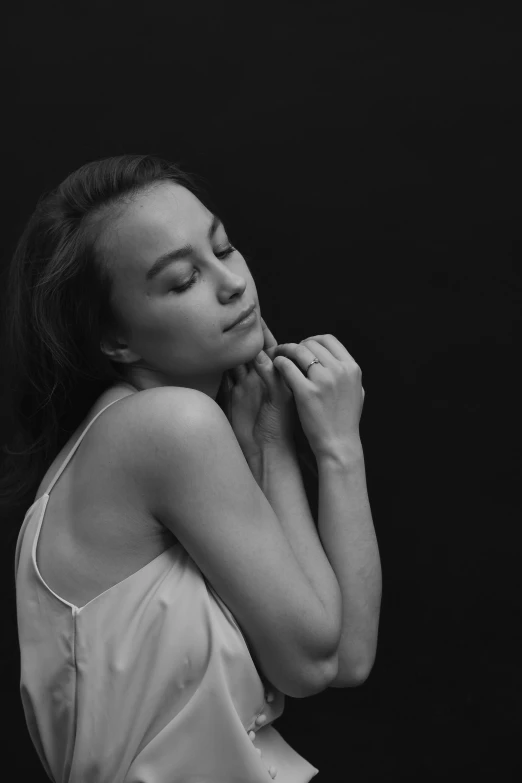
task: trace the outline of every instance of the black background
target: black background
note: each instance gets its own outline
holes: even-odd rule
[[[264,317],[280,342],[298,341],[313,334],[334,333],[362,367],[366,395],[361,425],[369,493],[382,562],[383,594],[377,659],[369,679],[360,689],[328,690],[310,699],[288,701],[276,727],[289,743],[320,770],[318,781],[512,781],[522,769],[519,757],[521,682],[520,488],[521,462],[518,370],[522,277],[515,258],[520,246],[520,81],[517,77],[521,31],[512,9],[497,3],[401,2],[181,3],[151,1],[133,4],[20,4],[7,16],[4,166],[2,251],[5,263],[39,195],[87,160],[125,152],[152,152],[167,157],[206,178],[233,242],[249,254]],[[4,617],[8,627],[3,666],[5,710],[11,730],[2,760],[22,780],[47,780],[26,731],[20,700],[13,573],[13,540],[3,550]]]

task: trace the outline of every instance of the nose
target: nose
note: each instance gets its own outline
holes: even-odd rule
[[[224,293],[225,298],[229,298],[230,294],[241,297],[246,289],[247,283],[246,278],[232,271],[233,270],[223,269],[223,275],[221,289]]]

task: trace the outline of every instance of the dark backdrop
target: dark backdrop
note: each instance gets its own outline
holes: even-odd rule
[[[186,3],[152,1],[134,4],[19,4],[7,15],[6,144],[2,196],[4,265],[38,195],[88,159],[125,152],[153,152],[171,159],[206,178],[236,245],[249,251],[264,317],[281,343],[333,332],[361,365],[366,396],[361,425],[370,498],[382,559],[383,597],[377,661],[368,681],[358,689],[329,690],[306,700],[289,699],[276,727],[295,748],[320,769],[319,781],[512,781],[522,769],[518,754],[522,689],[519,525],[521,461],[518,371],[522,278],[514,258],[520,241],[519,86],[516,76],[521,30],[510,10],[498,3],[400,2],[224,3],[193,0]],[[10,741],[3,751],[4,764],[14,763],[18,780],[46,781],[26,731],[19,696],[19,668],[13,581],[14,540],[3,547],[4,618],[8,628],[3,673]]]

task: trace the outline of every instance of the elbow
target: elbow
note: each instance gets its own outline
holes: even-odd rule
[[[347,665],[343,666],[340,664],[336,674],[330,682],[328,687],[339,688],[351,688],[358,687],[364,684],[368,678],[373,667],[373,661],[367,661],[361,662],[357,665]]]
[[[327,689],[335,678],[338,671],[338,661],[337,654],[319,663],[315,662],[307,667],[306,671],[306,675],[300,678],[298,683],[294,682],[291,691],[286,691],[288,695],[294,698],[304,698],[315,695]]]
[[[307,669],[307,674],[292,683],[292,687],[285,690],[286,694],[294,698],[304,698],[318,694],[330,687],[337,688],[350,688],[359,687],[365,683],[372,671],[374,659],[361,660],[357,663],[343,661],[337,653],[324,661],[320,665],[316,663]]]
[[[337,672],[329,687],[345,688],[359,687],[365,683],[371,673],[376,657],[377,647],[376,642],[369,643],[365,641],[355,640],[351,640],[350,644],[341,644],[338,650],[338,667]]]
[[[343,688],[351,687],[349,688],[359,687],[365,683],[369,676],[372,667],[364,667],[356,670],[343,680],[341,680],[341,684],[333,687],[345,687]]]

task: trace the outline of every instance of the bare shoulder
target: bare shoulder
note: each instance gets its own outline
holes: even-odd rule
[[[206,394],[192,388],[172,386],[165,386],[145,390],[127,397],[117,406],[111,422],[107,422],[109,427],[114,426],[114,438],[118,440],[125,466],[139,483],[143,481],[150,470],[158,467],[158,462],[161,458],[161,445],[164,438],[170,439],[183,431],[199,429],[198,424],[223,419],[222,424],[229,425],[225,415],[217,403]]]
[[[166,418],[170,421],[186,421],[188,417],[197,419],[202,415],[208,415],[225,416],[218,404],[206,394],[195,389],[175,386],[162,386],[141,391],[125,398],[123,406],[118,406],[122,416],[128,419],[127,424],[131,431],[134,426],[142,433],[164,422]]]

